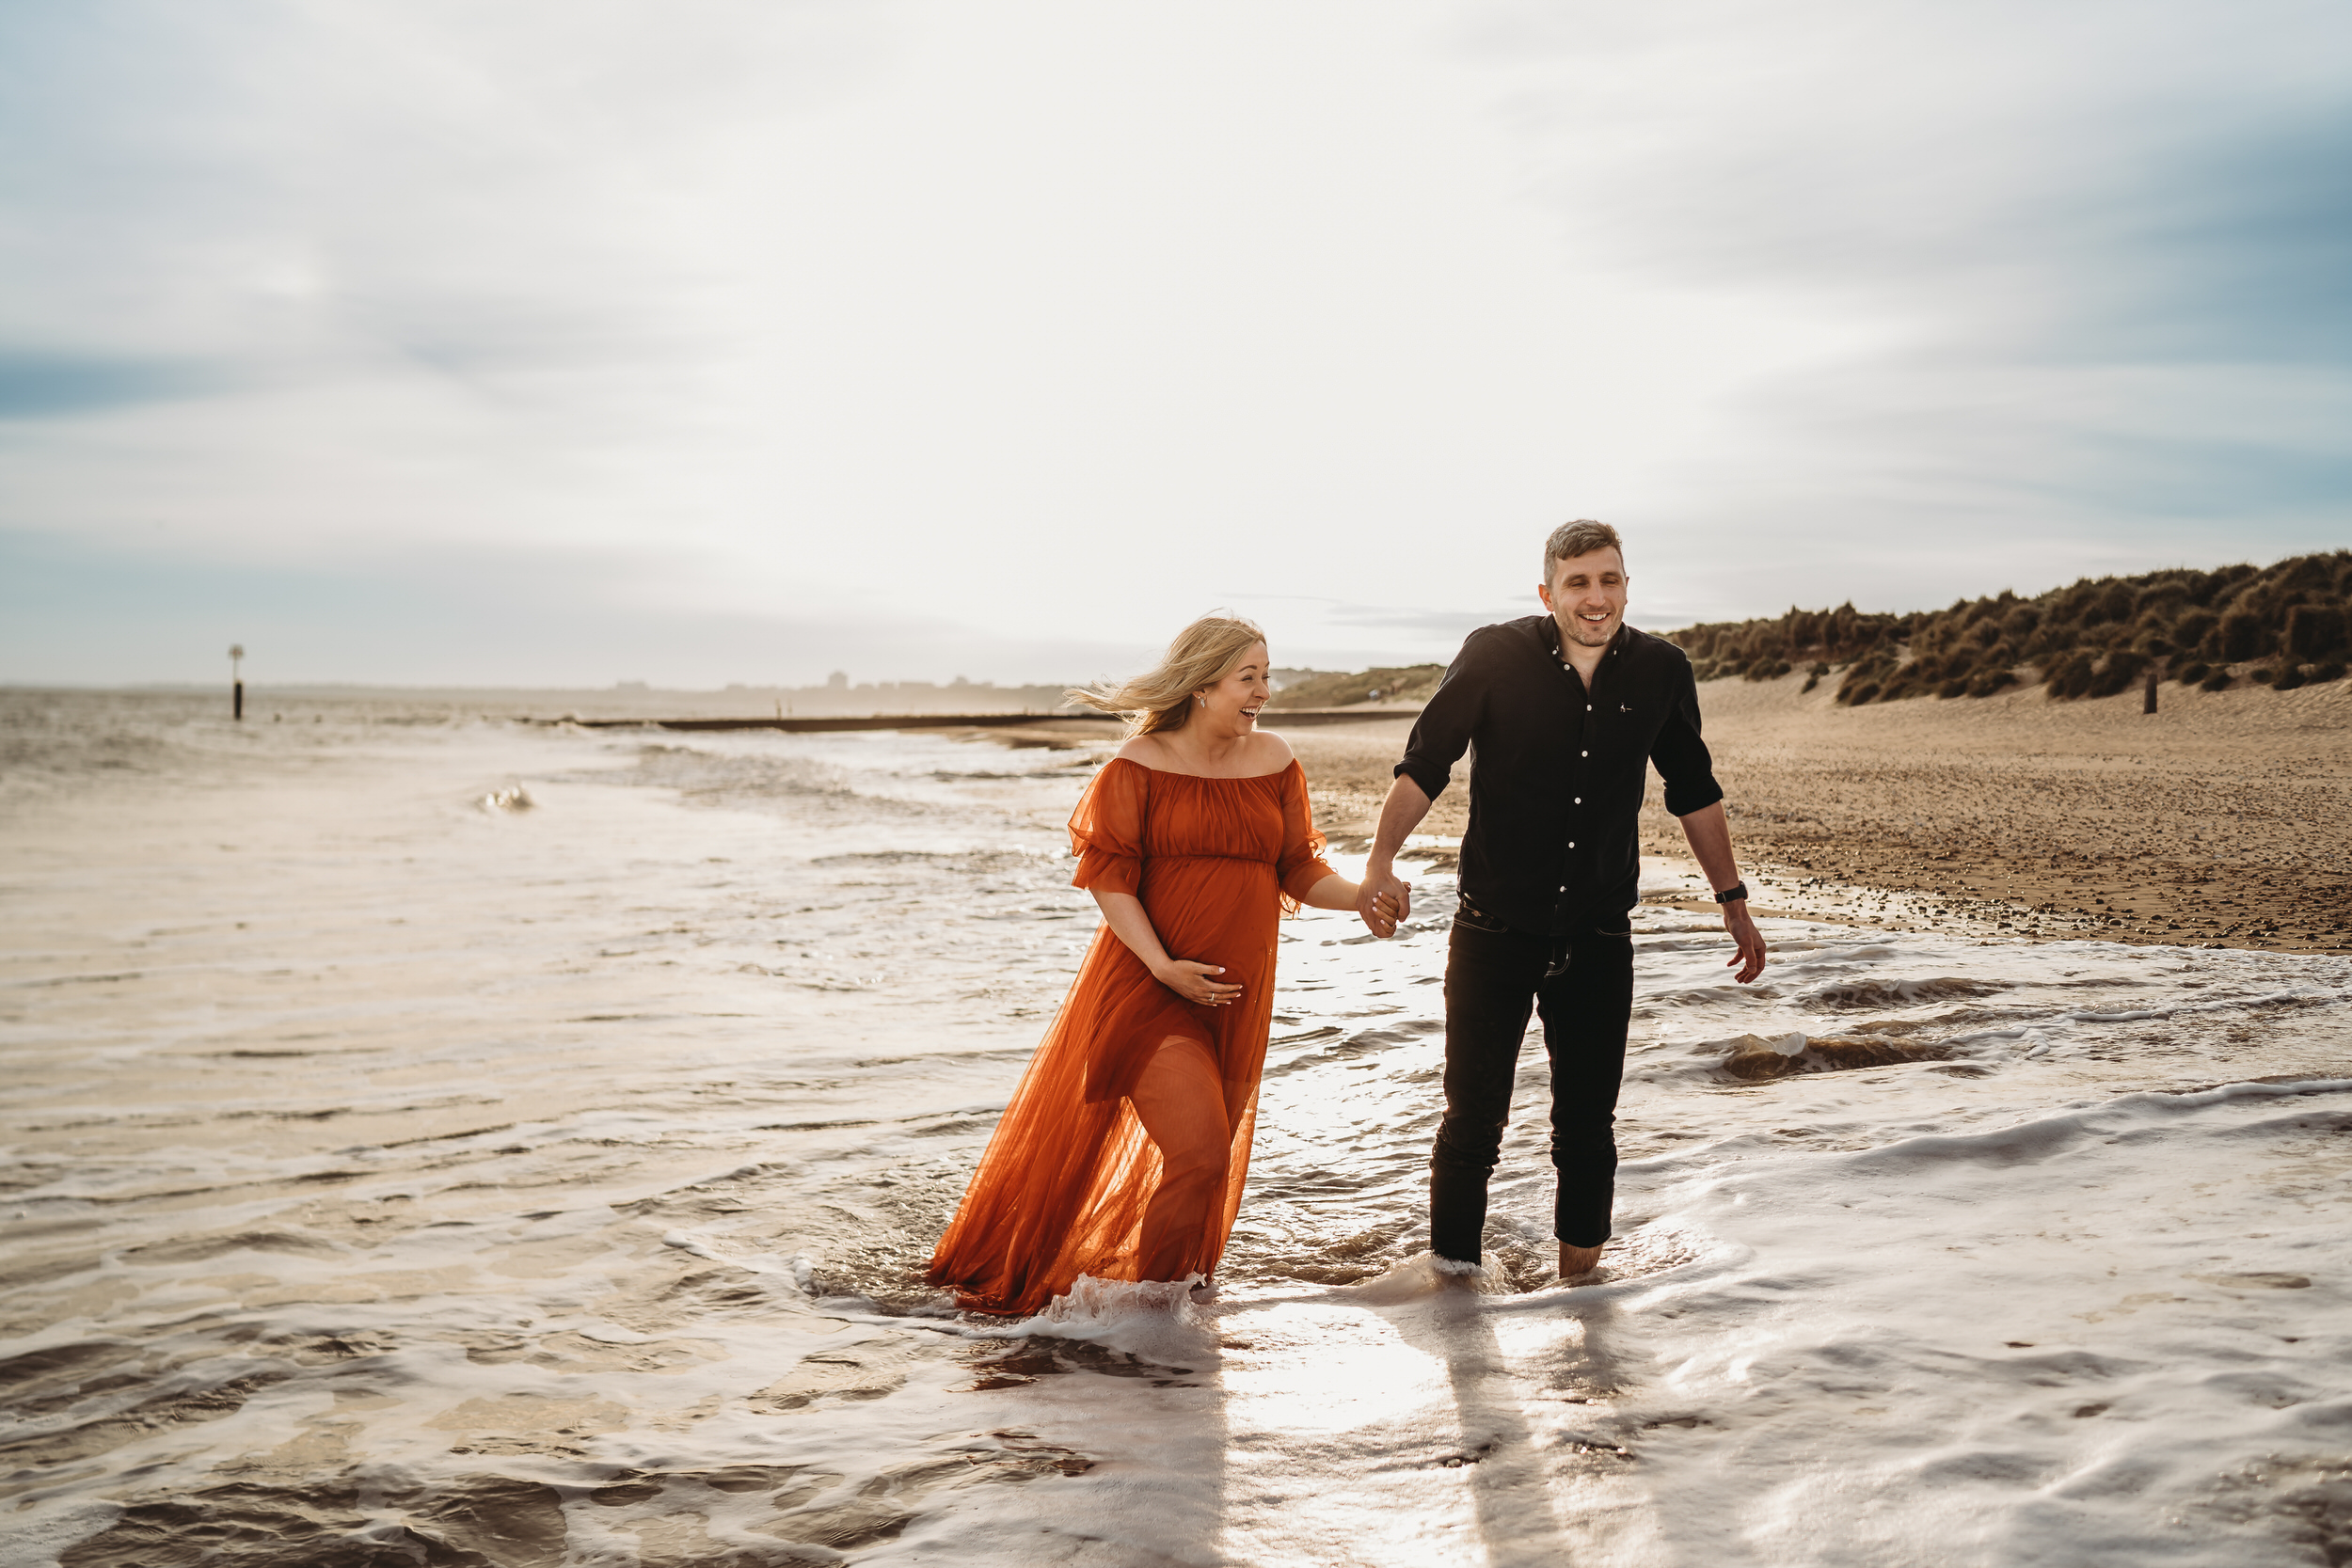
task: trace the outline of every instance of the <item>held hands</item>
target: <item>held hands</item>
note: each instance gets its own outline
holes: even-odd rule
[[[1388,868],[1375,871],[1369,869],[1359,889],[1356,909],[1367,927],[1375,937],[1386,938],[1393,936],[1400,923],[1409,916],[1410,884],[1402,881]]]
[[[1153,971],[1156,979],[1188,1002],[1208,1006],[1227,1006],[1238,999],[1244,989],[1241,985],[1221,983],[1209,978],[1224,973],[1224,967],[1187,960],[1171,959]]]

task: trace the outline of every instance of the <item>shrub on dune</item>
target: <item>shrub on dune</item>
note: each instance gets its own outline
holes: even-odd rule
[[[2233,609],[2221,616],[2214,640],[2220,658],[2226,662],[2236,662],[2257,657],[2269,651],[2267,644],[2271,641],[2270,629],[2265,617],[2251,609]]]
[[[1859,660],[1850,668],[1840,685],[1836,699],[1841,705],[1870,701],[1879,694],[1882,681],[1893,671],[1893,657],[1881,649]]]
[[[2346,639],[2346,615],[2342,606],[2304,604],[2288,609],[2284,622],[2282,640],[2289,658],[2300,661],[2313,661],[2343,651]]]
[[[2087,626],[2094,626],[2125,619],[2132,613],[2134,599],[2132,590],[2122,582],[2111,582],[2088,595],[2082,609],[2081,623]]]
[[[2052,699],[2069,699],[2086,695],[2096,676],[2096,662],[2090,654],[2078,651],[2068,655],[2051,666],[2045,685],[2045,694]]]
[[[2093,698],[2116,695],[2130,687],[2145,669],[2148,661],[2139,654],[2119,651],[2108,656],[2103,668],[2094,675],[2085,693]]]
[[[2132,577],[2080,580],[2026,600],[2010,592],[1900,615],[1860,612],[1850,602],[1827,612],[1792,609],[1779,617],[1694,626],[1674,634],[1702,681],[1739,674],[1760,682],[1808,666],[1807,692],[1835,666],[1844,669],[1836,700],[1842,705],[1929,695],[1984,694],[2040,673],[2048,696],[2059,700],[2118,693],[2144,673],[2151,658],[2175,660],[2184,683],[2232,685],[2225,666],[2293,662],[2312,681],[2323,661],[2352,657],[2352,549],[2291,558],[2263,568],[2242,563],[2209,571],[2174,567]]]
[[[1940,678],[1941,660],[1916,660],[1899,669],[1885,682],[1882,700],[1894,700],[1932,689],[1935,681]]]

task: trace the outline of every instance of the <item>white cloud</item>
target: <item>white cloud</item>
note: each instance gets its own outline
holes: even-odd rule
[[[696,643],[695,616],[850,635],[915,615],[969,649],[968,674],[1048,675],[992,665],[1147,646],[1210,604],[1262,604],[1299,659],[1442,657],[1457,625],[1523,600],[1541,534],[1564,515],[1606,515],[1629,530],[1653,624],[1836,599],[1910,604],[2167,558],[2261,554],[2342,527],[2342,363],[2213,362],[2212,346],[2264,339],[2252,311],[2215,301],[2245,261],[2192,220],[2220,201],[2230,147],[2311,149],[2344,99],[2340,23],[2319,9],[2269,4],[2252,27],[2193,8],[1863,7],[1220,6],[1176,11],[1073,4],[404,4],[19,12],[6,54],[49,86],[0,113],[17,166],[0,206],[24,240],[2,255],[0,407],[40,414],[0,424],[0,528],[87,562],[199,561],[433,584],[477,575],[593,606],[654,679],[743,679],[735,633]],[[2140,352],[2164,301],[2206,309],[2205,363]],[[2280,175],[2271,206],[2299,214],[2308,184]],[[458,628],[495,668],[502,627]],[[2265,255],[2304,244],[2270,222]]]

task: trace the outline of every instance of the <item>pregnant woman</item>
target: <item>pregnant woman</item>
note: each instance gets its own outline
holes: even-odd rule
[[[1264,633],[1248,620],[1211,616],[1186,626],[1151,673],[1071,696],[1129,719],[1129,738],[1088,787],[1070,823],[1079,886],[1090,891],[1104,916],[1063,1005],[1035,1053],[931,1261],[930,1282],[955,1289],[964,1308],[1006,1314],[1036,1312],[1083,1275],[1104,1279],[1180,1281],[1213,1275],[1238,1211],[1271,1015],[1279,917],[1297,904],[1353,911],[1359,890],[1322,861],[1300,768],[1283,739],[1254,727],[1271,690]],[[1392,906],[1379,904],[1372,920],[1379,935],[1393,930]]]

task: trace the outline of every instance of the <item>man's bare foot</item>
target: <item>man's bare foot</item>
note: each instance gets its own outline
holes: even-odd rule
[[[1563,1242],[1559,1244],[1558,1262],[1559,1278],[1568,1279],[1589,1273],[1597,1266],[1602,1251],[1602,1245],[1578,1246]]]

